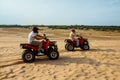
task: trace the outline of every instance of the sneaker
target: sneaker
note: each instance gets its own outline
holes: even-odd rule
[[[45,55],[43,53],[39,52],[38,55]]]

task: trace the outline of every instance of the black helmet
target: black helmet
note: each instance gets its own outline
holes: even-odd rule
[[[39,28],[35,27],[33,27],[32,31],[36,33],[38,33]]]
[[[74,32],[75,32],[75,31],[74,27],[71,31]]]

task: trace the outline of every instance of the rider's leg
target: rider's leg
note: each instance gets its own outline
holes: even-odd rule
[[[38,48],[39,52],[42,48],[42,42],[39,42],[39,50]]]
[[[42,51],[40,51],[42,47],[42,42],[36,41],[32,41],[31,44],[34,45],[38,45],[39,46],[38,51],[38,55],[44,55],[44,54],[40,52]]]
[[[34,45],[38,45],[39,46],[38,50],[40,53],[40,51],[42,47],[42,42],[36,41],[32,41],[31,44]]]
[[[79,39],[76,39],[76,43],[78,44],[75,45],[79,46]]]
[[[76,42],[76,46],[79,46],[79,39],[74,39],[71,40],[74,41],[75,40]]]

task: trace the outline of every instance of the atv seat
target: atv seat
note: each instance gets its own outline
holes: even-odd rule
[[[20,46],[26,45],[37,46],[39,45],[34,45],[27,43],[21,43]]]

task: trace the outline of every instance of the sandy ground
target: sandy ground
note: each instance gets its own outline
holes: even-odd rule
[[[89,40],[90,44],[90,50],[88,51],[82,51],[80,48],[74,50],[76,51],[70,52],[66,51],[64,48],[65,42],[64,44],[64,39],[68,38],[70,30],[61,30],[43,29],[42,28],[41,33],[46,33],[51,40],[56,40],[58,45],[60,56],[61,57],[57,60],[49,60],[46,56],[40,57],[36,57],[36,60],[32,63],[24,63],[21,58],[21,54],[23,50],[24,49],[20,49],[19,44],[22,43],[26,43],[27,41],[27,36],[30,31],[30,29],[10,28],[0,28],[0,80],[120,80],[120,33],[116,32],[107,32],[88,30],[77,30],[77,32],[81,34]]]

